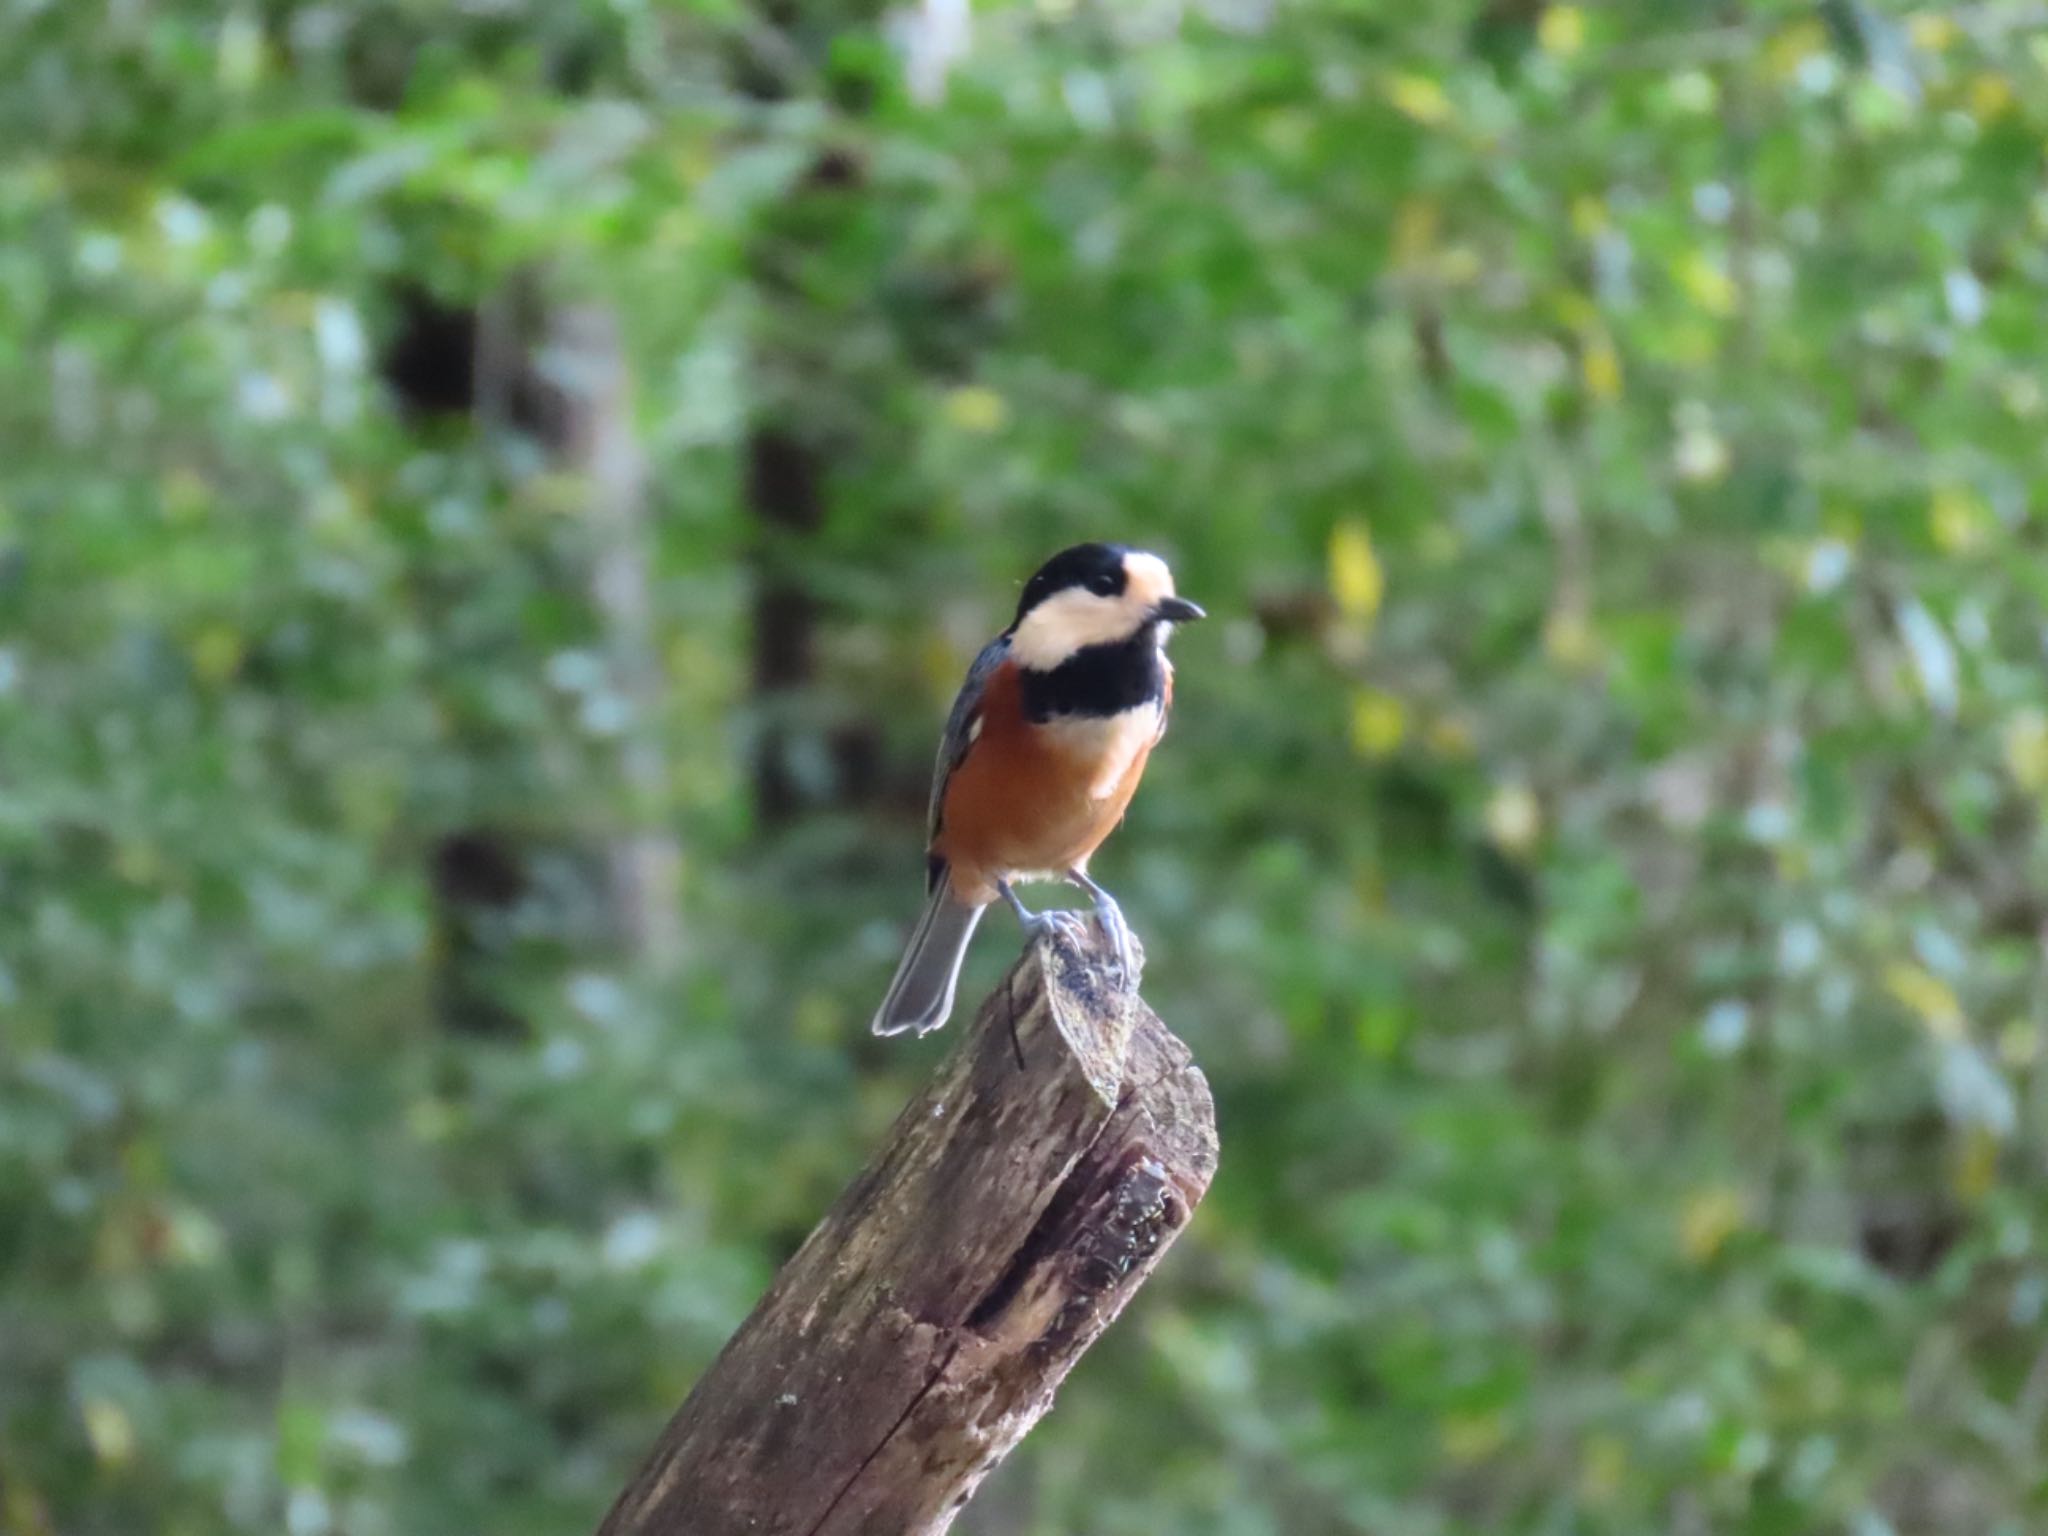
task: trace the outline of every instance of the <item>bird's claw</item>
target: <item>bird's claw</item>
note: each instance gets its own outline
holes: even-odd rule
[[[1129,989],[1137,986],[1142,966],[1135,940],[1119,910],[1112,905],[1093,912],[1094,925],[1108,951],[1105,968],[1115,985]],[[1089,920],[1072,910],[1056,909],[1033,914],[1022,922],[1029,943],[1045,937],[1057,945],[1085,952],[1098,947],[1089,932]]]
[[[1106,969],[1115,985],[1130,990],[1137,986],[1142,966],[1142,953],[1116,902],[1106,892],[1083,877],[1075,876],[1075,883],[1081,884],[1095,900],[1093,919],[1109,952]],[[1060,908],[1036,913],[1026,910],[1006,883],[998,883],[999,892],[1017,913],[1028,943],[1043,938],[1061,946],[1084,952],[1095,947],[1088,936],[1086,920],[1077,912]]]
[[[1115,901],[1104,898],[1098,901],[1094,914],[1096,923],[1111,951],[1110,971],[1120,987],[1134,988],[1138,985],[1142,964],[1134,936]]]
[[[1027,915],[1021,920],[1028,942],[1044,938],[1056,943],[1080,948],[1085,942],[1085,923],[1076,913],[1062,909],[1054,909]]]

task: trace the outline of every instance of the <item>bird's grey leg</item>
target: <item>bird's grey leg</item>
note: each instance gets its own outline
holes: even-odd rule
[[[1079,946],[1082,930],[1080,920],[1071,912],[1061,909],[1033,912],[1026,908],[1007,880],[997,880],[996,887],[1001,896],[1016,914],[1028,940],[1049,937]]]
[[[1115,899],[1081,869],[1067,871],[1066,878],[1086,891],[1093,900],[1096,920],[1112,949],[1116,968],[1125,984],[1137,986],[1142,966],[1134,936]]]

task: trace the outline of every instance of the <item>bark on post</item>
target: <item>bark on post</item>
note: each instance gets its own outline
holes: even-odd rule
[[[945,1531],[982,1479],[1049,1407],[1056,1385],[1137,1290],[1204,1194],[1216,1163],[1214,1113],[1206,1083],[1186,1049],[1135,995],[1108,986],[1097,954],[1044,942],[1028,950],[893,1128],[879,1153],[822,1220],[693,1391],[602,1525],[600,1536],[919,1536]]]

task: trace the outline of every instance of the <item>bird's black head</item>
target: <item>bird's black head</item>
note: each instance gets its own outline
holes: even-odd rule
[[[1046,561],[1024,586],[1013,626],[1048,599],[1068,589],[1082,589],[1104,598],[1115,598],[1127,590],[1129,579],[1125,562],[1128,550],[1122,545],[1093,542],[1071,546]]]

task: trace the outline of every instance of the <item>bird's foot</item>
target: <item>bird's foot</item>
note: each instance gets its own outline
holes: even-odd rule
[[[1110,951],[1111,959],[1109,968],[1112,978],[1119,986],[1132,990],[1137,989],[1143,969],[1143,951],[1113,896],[1088,876],[1083,868],[1067,870],[1066,879],[1086,891],[1093,901],[1095,921]]]
[[[1007,881],[997,881],[998,892],[1016,914],[1026,937],[1027,945],[1040,939],[1049,939],[1056,945],[1063,944],[1077,949],[1084,945],[1085,926],[1079,915],[1070,911],[1058,909],[1035,913],[1026,908]]]
[[[1020,922],[1028,943],[1042,938],[1077,948],[1086,946],[1086,922],[1078,913],[1063,909],[1053,909],[1042,912],[1028,912],[1020,914]]]
[[[1130,990],[1138,986],[1142,971],[1142,953],[1131,929],[1114,899],[1103,893],[1097,896],[1094,914],[1095,921],[1111,951],[1111,972],[1118,984]]]

